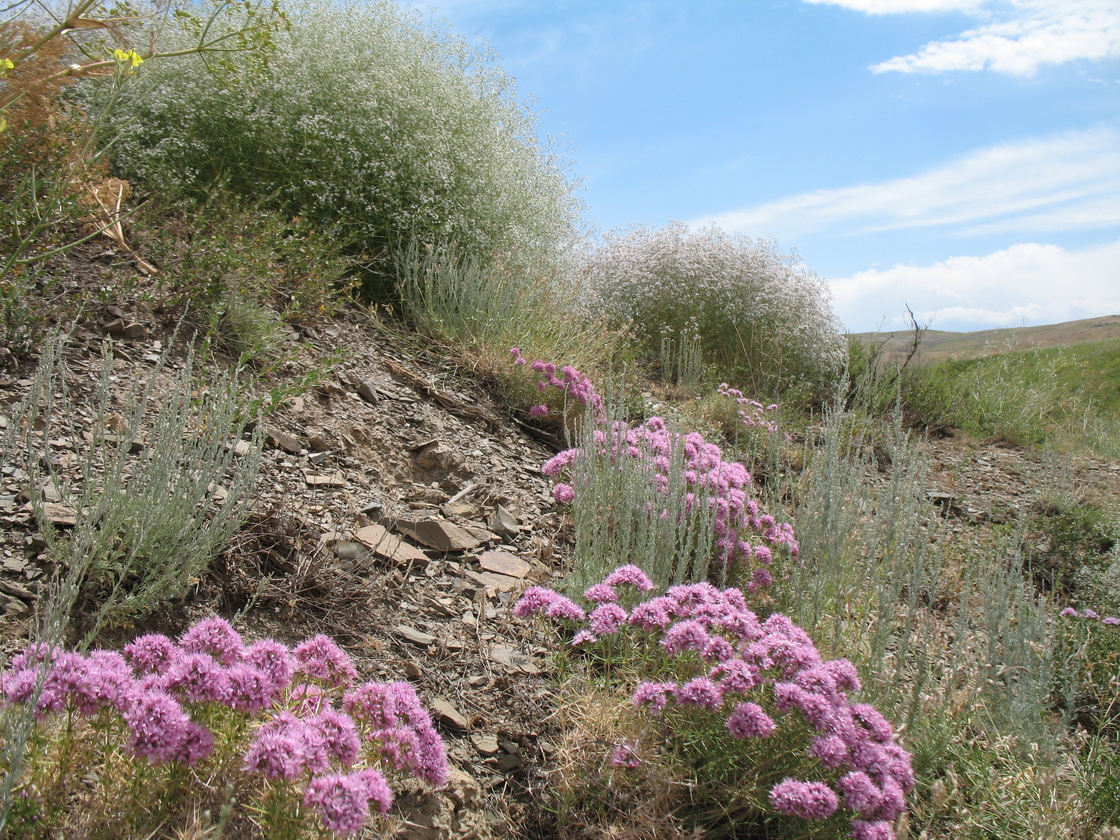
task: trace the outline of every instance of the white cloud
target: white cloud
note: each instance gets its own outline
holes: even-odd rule
[[[871,14],[889,14],[909,12],[964,12],[980,19],[981,25],[944,39],[927,43],[914,53],[895,57],[870,67],[874,72],[935,73],[988,70],[1019,76],[1033,76],[1043,64],[1060,64],[1082,59],[1099,60],[1120,56],[1120,13],[1114,0],[804,0],[810,3],[828,3]]]
[[[835,311],[850,331],[869,331],[883,324],[885,329],[904,328],[908,322],[905,308],[908,304],[920,322],[931,321],[934,329],[967,330],[1058,322],[1120,313],[1120,285],[1117,281],[1117,267],[1120,263],[1120,242],[1075,252],[1052,245],[1025,242],[985,256],[961,256],[924,266],[897,265],[888,269],[863,271],[847,277],[829,279]]]
[[[877,183],[799,194],[760,205],[696,220],[694,224],[713,222],[723,229],[753,235],[776,235],[786,240],[819,230],[860,233],[907,228],[946,227],[963,234],[1014,231],[1097,229],[1116,225],[1120,215],[1120,131],[1097,129],[986,147],[917,175]]]

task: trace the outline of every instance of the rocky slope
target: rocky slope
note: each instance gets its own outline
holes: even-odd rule
[[[266,448],[253,516],[187,600],[139,627],[109,628],[109,638],[153,630],[175,633],[205,614],[240,615],[238,627],[249,637],[272,635],[290,644],[319,632],[330,633],[353,655],[365,679],[408,679],[418,688],[444,733],[455,772],[446,790],[404,792],[395,815],[397,836],[411,839],[549,837],[540,805],[549,763],[559,744],[550,656],[556,641],[510,616],[509,607],[528,585],[556,583],[564,567],[568,545],[564,516],[556,510],[540,466],[553,451],[474,380],[447,367],[443,356],[395,333],[367,312],[354,310],[323,326],[292,335],[283,377],[293,382],[337,357],[342,359],[315,387],[289,399],[267,420]],[[1026,514],[1051,465],[1035,453],[944,438],[929,442],[933,489],[956,528],[965,529]],[[9,463],[0,479],[0,630],[9,655],[29,633],[31,612],[45,576],[43,546],[23,498],[25,475]],[[76,331],[66,364],[68,384],[78,403],[89,398],[98,370],[102,342],[115,335],[114,373],[121,384],[146,377],[169,336],[143,313],[109,309]],[[1069,478],[1115,494],[1120,487],[1120,463],[1085,460],[1073,464]],[[0,381],[0,400],[10,407],[27,392],[29,379],[13,377]],[[74,441],[62,438],[51,442],[64,472]]]

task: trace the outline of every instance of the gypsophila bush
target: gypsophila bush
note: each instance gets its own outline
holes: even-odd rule
[[[586,306],[589,311],[606,312],[619,322],[630,321],[652,364],[679,351],[664,342],[680,344],[682,353],[690,341],[698,340],[703,362],[757,394],[776,394],[792,387],[805,392],[818,392],[842,370],[846,348],[837,319],[831,312],[826,285],[793,254],[782,254],[774,243],[725,233],[714,227],[695,232],[679,221],[657,230],[643,228],[627,233],[611,234],[585,258]]]
[[[320,635],[289,648],[272,638],[247,644],[226,620],[214,617],[198,622],[175,640],[155,633],[138,637],[120,651],[98,650],[85,654],[37,644],[18,654],[0,675],[0,691],[5,709],[32,704],[36,719],[6,836],[46,838],[80,830],[96,836],[139,837],[185,822],[192,811],[235,807],[235,818],[258,836],[272,838],[319,836],[322,828],[337,836],[355,836],[369,820],[371,806],[384,816],[392,803],[391,781],[413,776],[434,787],[445,783],[449,772],[443,743],[413,688],[407,683],[359,683],[353,661],[329,637]]]
[[[645,713],[648,727],[641,737],[612,747],[608,762],[640,774],[647,754],[670,755],[687,768],[693,779],[693,802],[683,807],[710,836],[739,836],[736,831],[765,827],[771,837],[838,837],[845,826],[857,840],[893,839],[892,821],[905,811],[905,798],[915,783],[908,752],[897,744],[891,724],[873,707],[853,701],[849,695],[861,687],[855,668],[846,660],[824,661],[808,634],[777,612],[762,620],[748,608],[743,592],[732,587],[721,591],[707,582],[670,587],[664,595],[649,597],[654,583],[635,565],[620,567],[583,593],[586,608],[553,590],[537,587],[527,590],[513,610],[518,617],[541,614],[571,630],[573,650],[583,652],[609,686],[629,694],[631,704]]]
[[[775,557],[797,561],[800,551],[792,527],[760,509],[758,502],[750,497],[751,475],[741,463],[724,460],[722,450],[698,433],[676,433],[658,416],[636,425],[610,419],[602,398],[589,379],[575,368],[537,360],[528,366],[543,376],[538,385],[541,393],[557,392],[588,408],[575,445],[557,454],[542,466],[542,472],[555,480],[552,493],[557,504],[572,505],[576,528],[577,568],[571,572],[578,587],[601,575],[604,567],[629,562],[651,562],[657,580],[666,584],[705,579],[712,562],[723,580],[729,573],[747,581],[745,586],[752,594],[772,584]],[[551,409],[543,402],[530,412],[545,417]],[[518,348],[510,350],[516,364],[526,363]]]
[[[390,2],[357,3],[298,0],[287,7],[290,26],[279,34],[263,66],[243,67],[241,56],[230,57],[234,68],[213,72],[205,62],[189,59],[144,73],[142,95],[127,98],[119,111],[113,158],[120,170],[141,184],[203,196],[217,183],[253,201],[270,199],[292,214],[347,227],[362,254],[375,265],[366,292],[385,293],[386,261],[410,242],[455,241],[462,254],[487,259],[498,253],[532,260],[558,254],[573,243],[576,206],[559,157],[538,141],[534,116],[516,97],[513,80],[494,64],[490,53]],[[159,41],[171,48],[186,36],[169,29]]]

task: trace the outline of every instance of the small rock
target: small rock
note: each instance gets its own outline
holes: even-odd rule
[[[509,511],[501,505],[497,505],[488,522],[489,527],[495,532],[501,536],[509,539],[516,537],[520,532],[520,526],[515,516]]]
[[[488,590],[492,589],[498,592],[506,592],[524,585],[524,581],[505,575],[486,572],[479,573],[467,570],[463,576],[470,582],[483,589]]]
[[[439,721],[449,727],[458,730],[464,730],[468,728],[469,722],[448,699],[441,697],[434,697],[429,705],[431,710]]]
[[[429,562],[429,558],[423,551],[410,545],[388,531],[383,525],[374,524],[359,529],[354,535],[354,539],[368,547],[375,555],[391,561],[401,563],[418,562],[425,563]]]
[[[293,455],[298,455],[302,453],[302,448],[298,440],[294,437],[286,433],[276,429],[266,429],[266,437],[270,445]]]
[[[463,529],[445,520],[435,519],[409,520],[403,518],[395,523],[396,529],[426,546],[442,552],[464,551],[478,547],[482,542]]]
[[[495,735],[479,733],[471,736],[471,742],[480,755],[487,757],[497,754],[499,750],[499,745],[498,740]]]
[[[492,550],[481,553],[479,560],[481,568],[485,571],[520,579],[525,578],[531,570],[530,564],[513,554],[508,552],[497,550]]]
[[[365,380],[358,384],[356,390],[359,396],[366,401],[372,404],[376,404],[379,400],[376,384],[371,380]]]
[[[308,486],[313,487],[331,487],[340,488],[346,486],[346,482],[341,471],[335,471],[329,474],[317,474],[305,473],[305,481]]]
[[[437,640],[435,636],[406,625],[398,625],[395,629],[396,634],[402,638],[414,644],[425,647],[429,646]]]

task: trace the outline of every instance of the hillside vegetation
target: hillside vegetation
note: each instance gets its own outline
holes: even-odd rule
[[[844,342],[820,278],[776,243],[672,226],[586,240],[571,175],[487,50],[392,3],[206,1],[174,6],[42,6],[26,0],[0,26],[0,360],[5,370],[2,460],[9,539],[0,583],[8,601],[0,678],[0,834],[6,837],[554,837],[1118,840],[1120,832],[1120,511],[1116,507],[1120,341],[1085,325],[1087,340],[904,366],[873,340]],[[1023,447],[1000,471],[1033,485],[980,511],[931,482],[930,435],[951,436],[955,461],[937,479],[994,472],[982,446]],[[523,484],[493,495],[486,523],[475,522],[463,459],[430,435],[429,402],[469,426],[473,462]],[[410,492],[337,510],[289,511],[291,485],[336,489],[360,473],[391,496],[394,463],[409,463]],[[498,697],[518,714],[539,713],[528,733],[474,731]],[[500,678],[490,658],[458,672],[454,652],[483,641],[522,681]],[[391,647],[370,625],[382,622],[428,658],[378,661]],[[274,418],[344,416],[348,426],[278,432]],[[541,465],[511,467],[508,452],[530,438],[552,447]],[[463,818],[419,830],[411,817],[441,801]],[[484,384],[496,402],[455,395],[455,375]],[[302,553],[288,532],[330,521]],[[392,372],[392,381],[352,375],[356,359]],[[546,524],[519,521],[503,504],[531,504]],[[442,637],[412,627],[417,614],[436,617]],[[378,453],[376,470],[349,457],[360,446]],[[417,691],[431,678],[460,702]],[[519,551],[476,551],[502,538]],[[503,645],[514,635],[537,659]],[[505,775],[481,792],[493,765]]]

